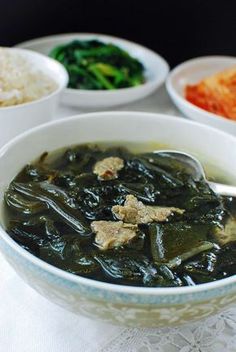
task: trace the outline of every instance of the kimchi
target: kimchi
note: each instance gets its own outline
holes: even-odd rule
[[[207,77],[198,83],[193,85],[187,85],[185,91],[185,96],[188,101],[197,106],[203,109],[218,115],[234,120],[236,120],[236,67],[234,67],[208,77]]]

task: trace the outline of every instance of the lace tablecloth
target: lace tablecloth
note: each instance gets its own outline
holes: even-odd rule
[[[121,352],[231,352],[236,352],[236,308],[232,308],[218,315],[203,321],[176,328],[154,329],[137,329],[118,327],[87,319],[81,316],[76,316],[49,302],[24,283],[7,264],[2,256],[0,256],[0,271],[1,275],[0,286],[0,352]],[[140,110],[154,112],[160,112],[179,115],[173,106],[167,96],[163,88],[151,96],[130,106],[123,107],[118,110]],[[56,115],[60,118],[78,113],[78,110],[61,107]]]

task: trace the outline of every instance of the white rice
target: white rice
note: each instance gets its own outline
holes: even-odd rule
[[[0,108],[30,102],[42,98],[57,89],[57,83],[53,79],[42,72],[37,68],[21,54],[7,48],[0,48]]]

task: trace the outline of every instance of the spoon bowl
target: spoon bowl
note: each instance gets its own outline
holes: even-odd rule
[[[199,160],[194,157],[190,154],[183,152],[182,152],[175,150],[158,150],[153,153],[158,154],[170,157],[170,158],[174,158],[185,164],[187,167],[187,172],[192,175],[194,181],[199,181],[203,179],[207,182],[211,189],[216,193],[220,195],[227,196],[236,196],[236,186],[227,185],[219,183],[211,182],[207,180],[204,169],[202,165]]]

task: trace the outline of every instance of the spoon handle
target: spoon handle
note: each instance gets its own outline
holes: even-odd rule
[[[232,186],[218,183],[210,182],[208,182],[209,185],[214,192],[221,195],[228,196],[236,197],[236,186]]]

